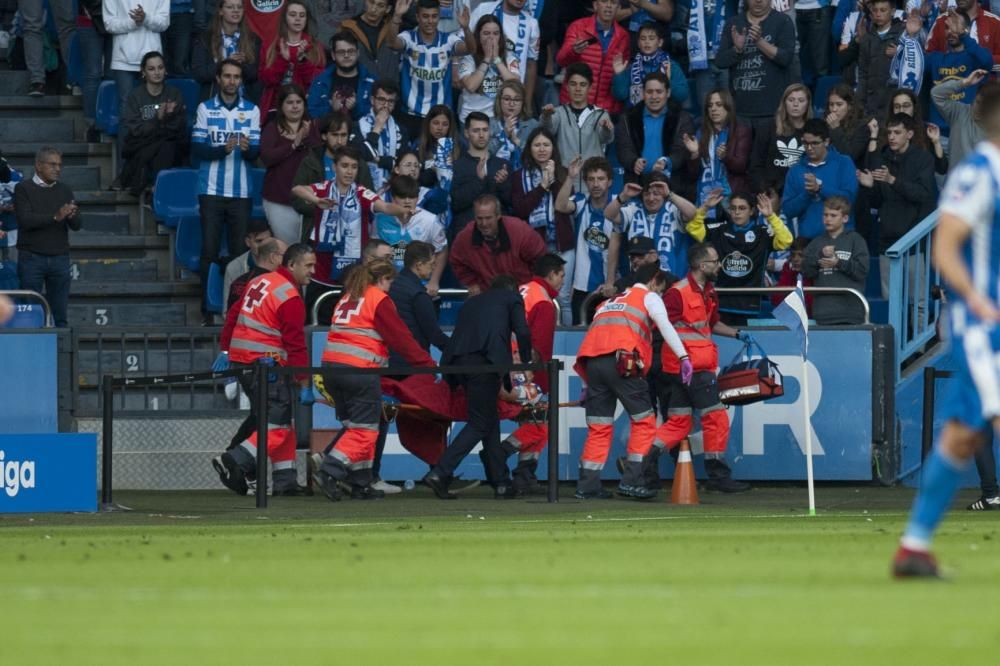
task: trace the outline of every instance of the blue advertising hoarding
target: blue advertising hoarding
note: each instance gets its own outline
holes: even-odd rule
[[[93,512],[97,510],[97,484],[95,471],[97,462],[97,441],[95,433],[75,433],[71,434],[26,434],[0,435],[0,480],[2,487],[0,494],[0,513],[53,512]]]
[[[0,402],[0,433],[53,433],[58,431],[57,345],[57,334],[3,333],[0,348],[0,367],[7,384],[2,391]]]
[[[872,333],[868,329],[811,331],[810,335],[809,377],[815,478],[819,480],[869,480],[871,476],[872,416]],[[762,403],[728,409],[731,429],[727,458],[737,478],[759,480],[805,480],[805,423],[801,392],[802,360],[795,352],[797,345],[792,334],[784,330],[760,330],[753,334],[785,376],[785,396]],[[586,434],[584,409],[569,406],[561,411],[560,454],[560,478],[575,479]],[[585,331],[561,330],[556,335],[553,353],[565,363],[560,392],[563,402],[577,400],[583,383],[571,368]],[[387,441],[381,476],[390,479],[419,479],[427,470],[426,465],[407,452],[402,446],[393,428]],[[618,478],[613,459],[624,454],[628,431],[628,417],[620,408],[616,418],[615,438],[604,477]],[[313,428],[340,428],[332,408],[317,404],[313,414]],[[469,456],[456,472],[467,478],[483,478],[478,456]],[[732,339],[718,338],[720,361],[725,364],[739,351],[741,344]],[[326,332],[318,331],[313,334],[313,362],[318,365]],[[661,461],[661,473],[669,478],[673,465],[667,457]],[[517,423],[502,422],[502,436],[512,433]],[[695,454],[700,452],[699,432],[691,437]],[[538,467],[542,477],[547,464],[544,453]],[[458,431],[459,425],[452,429],[452,437]]]

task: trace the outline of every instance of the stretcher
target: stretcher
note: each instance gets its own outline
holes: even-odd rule
[[[381,378],[383,413],[386,421],[395,421],[401,444],[411,453],[429,465],[436,464],[447,444],[448,431],[453,422],[464,422],[467,417],[467,403],[462,388],[452,388],[447,382],[438,380],[432,375],[414,375],[403,379]],[[497,397],[498,414],[501,420],[528,421],[539,423],[546,423],[548,404],[543,402],[527,405],[509,402]],[[322,376],[314,375],[314,382],[317,392],[324,398],[318,402],[334,406],[334,401],[323,385]],[[560,403],[559,407],[579,405],[577,403]]]

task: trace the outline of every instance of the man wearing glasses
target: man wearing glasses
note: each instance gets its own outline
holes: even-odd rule
[[[706,485],[709,490],[727,493],[749,491],[749,484],[734,480],[724,459],[730,428],[728,416],[719,399],[717,380],[718,366],[718,350],[712,338],[713,334],[736,338],[747,342],[750,336],[721,322],[719,316],[718,297],[713,285],[720,272],[720,255],[709,243],[696,243],[688,249],[689,272],[686,277],[670,287],[664,296],[668,318],[680,337],[694,371],[690,383],[686,385],[681,381],[681,361],[667,344],[662,347],[662,372],[658,378],[658,395],[662,409],[666,406],[667,419],[659,428],[645,463],[644,473],[647,486],[658,489],[660,484],[657,461],[660,453],[666,448],[674,457],[678,455],[680,442],[687,437],[692,429],[695,410],[699,414],[703,432],[705,468],[709,478]]]
[[[408,145],[410,138],[392,115],[398,96],[399,90],[395,83],[381,79],[372,86],[372,92],[370,109],[358,120],[358,131],[354,140],[365,156],[372,178],[374,189],[379,190],[385,186],[392,173],[396,158],[404,146]]]
[[[825,121],[820,119],[810,119],[804,124],[802,143],[805,149],[804,157],[788,171],[785,183],[782,211],[789,220],[797,219],[798,236],[812,238],[824,234],[823,217],[823,203],[829,196],[840,196],[846,198],[853,205],[857,194],[858,184],[854,162],[829,145],[830,128]],[[853,220],[849,225],[853,230]]]
[[[353,33],[342,31],[333,35],[330,42],[335,61],[317,77],[310,86],[308,94],[308,109],[311,116],[315,118],[323,117],[331,111],[346,111],[353,120],[358,120],[367,114],[371,106],[372,87],[375,82],[374,78],[363,65],[359,64],[359,42]]]

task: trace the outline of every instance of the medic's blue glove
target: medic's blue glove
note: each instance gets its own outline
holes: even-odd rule
[[[212,372],[223,372],[230,369],[230,365],[227,352],[221,352],[215,360],[212,366]]]
[[[316,397],[314,392],[311,386],[301,387],[299,399],[300,403],[305,406],[310,406],[315,403]]]
[[[749,332],[744,330],[740,330],[737,334],[737,338],[742,342],[746,344],[757,344],[754,338]]]

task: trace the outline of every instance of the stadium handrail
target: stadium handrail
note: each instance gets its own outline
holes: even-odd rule
[[[331,297],[335,296],[339,297],[342,291],[341,286],[333,286],[330,291],[325,292],[319,296],[313,305],[310,319],[311,325],[315,326],[319,325],[318,318],[319,306],[326,300]],[[464,288],[442,288],[437,293],[443,297],[448,296],[454,297],[459,296],[464,297],[468,297],[468,290]],[[556,310],[556,322],[560,320],[561,309],[557,300],[552,300]]]
[[[45,313],[45,327],[53,327],[54,323],[52,319],[52,313],[50,304],[42,294],[32,290],[0,290],[0,294],[13,299],[26,297],[33,298],[41,302]]]
[[[940,301],[931,297],[931,287],[940,284],[940,276],[932,267],[930,259],[933,241],[933,232],[938,223],[939,212],[935,210],[884,252],[890,261],[889,280],[889,322],[895,333],[895,380],[900,380],[903,365],[919,354],[935,335],[940,311]],[[921,293],[909,303],[914,281],[925,286],[917,289]],[[919,280],[914,280],[911,273],[920,271]]]
[[[861,302],[864,313],[864,325],[870,324],[870,308],[867,300],[861,292],[853,288],[841,287],[826,287],[804,286],[802,291],[809,293],[829,294],[836,293],[852,295]],[[770,287],[717,287],[716,292],[720,294],[749,294],[786,293],[796,290],[795,286],[774,286]],[[592,302],[598,298],[605,298],[598,292],[594,292],[587,297],[580,306],[579,314],[581,321],[586,321],[586,315]]]

